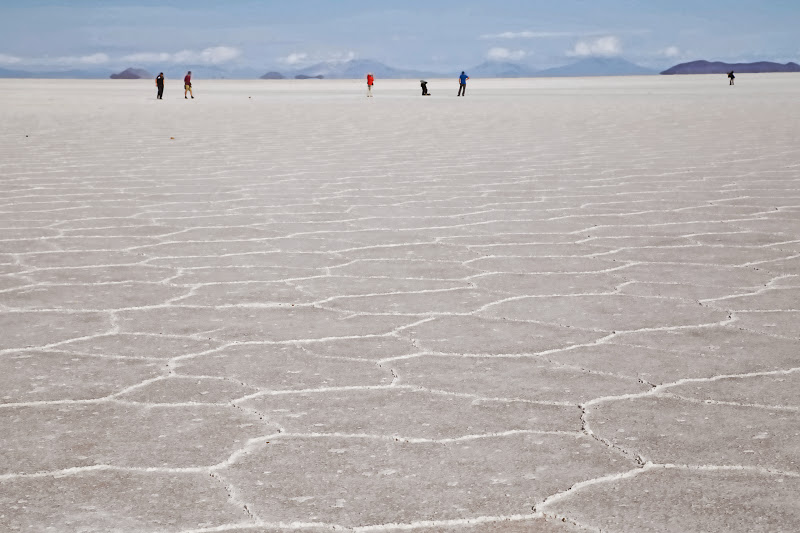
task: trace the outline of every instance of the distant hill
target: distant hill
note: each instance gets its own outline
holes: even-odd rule
[[[175,80],[182,80],[187,71],[191,70],[198,80],[219,79],[256,79],[260,72],[248,69],[227,70],[216,66],[202,65],[171,65],[147,64],[144,68],[128,69],[110,76],[108,68],[100,68],[89,70],[66,70],[62,71],[14,70],[0,68],[0,78],[30,78],[53,79],[134,79],[138,78],[113,77],[125,75],[129,71],[134,71],[139,78],[156,78],[151,72],[164,72],[168,82]]]
[[[551,68],[539,71],[533,75],[537,77],[573,77],[596,76],[616,76],[639,75],[649,75],[656,74],[656,71],[637,65],[621,58],[598,58],[587,58],[565,66]]]
[[[294,78],[299,80],[314,79],[324,79],[324,76],[320,74],[320,75],[313,76],[301,74],[297,74],[299,75],[294,76]]]
[[[286,76],[278,72],[274,71],[270,71],[259,77],[261,78],[258,79],[271,80],[282,79],[286,79]]]
[[[466,73],[471,76],[483,78],[515,78],[532,77],[537,75],[538,71],[531,67],[509,62],[491,61],[487,61],[467,70]],[[458,72],[450,75],[457,78]]]
[[[119,73],[109,75],[110,79],[145,79],[155,77],[147,71],[143,69],[137,68],[128,68]]]
[[[661,75],[690,74],[724,74],[731,71],[743,73],[797,72],[800,72],[800,65],[792,62],[785,64],[764,61],[751,63],[735,63],[713,62],[702,60],[676,65],[662,72]]]
[[[92,71],[69,70],[61,71],[33,71],[13,70],[0,68],[0,78],[13,78],[36,79],[106,79],[106,72]]]
[[[0,78],[30,78],[34,77],[32,73],[25,71],[15,70],[0,68]]]

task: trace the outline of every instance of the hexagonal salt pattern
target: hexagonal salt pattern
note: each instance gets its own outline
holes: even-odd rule
[[[294,84],[200,80],[196,100],[155,100],[136,82],[55,81],[0,81],[0,450],[0,532],[275,533],[283,531],[576,533],[581,532],[796,532],[800,470],[800,180],[800,113],[794,76],[763,74],[730,91],[703,77],[560,80],[477,80],[470,98],[412,98],[406,81],[382,80],[375,98],[365,99],[344,81]]]

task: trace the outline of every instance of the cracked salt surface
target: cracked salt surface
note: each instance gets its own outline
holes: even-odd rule
[[[77,82],[0,81],[3,156],[0,173],[0,531],[183,533],[305,531],[534,532],[787,532],[796,530],[800,473],[800,328],[800,162],[796,75],[762,75],[730,92],[701,77],[573,80],[482,80],[469,99],[417,100],[400,81],[385,81],[380,95],[366,103],[349,81],[292,86],[223,81],[204,82],[204,96],[194,101],[144,99],[145,83]],[[454,118],[469,119],[470,128],[453,135]],[[739,125],[734,135],[719,131],[723,120]],[[45,90],[55,105],[39,106]]]

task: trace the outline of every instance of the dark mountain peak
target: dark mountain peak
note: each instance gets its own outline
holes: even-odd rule
[[[109,75],[111,79],[143,79],[155,77],[147,71],[143,69],[137,68],[129,68],[119,73]]]
[[[261,76],[260,75],[260,79],[268,80],[285,79],[286,79],[286,76],[278,72],[274,71],[270,71]]]

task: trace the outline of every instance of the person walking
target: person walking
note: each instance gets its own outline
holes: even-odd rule
[[[430,95],[427,88],[427,81],[425,80],[420,80],[421,90],[422,88],[422,94],[423,96],[427,96]]]
[[[469,78],[465,73],[466,72],[462,71],[460,76],[459,77],[459,89],[458,96],[465,96],[466,88],[466,83]]]
[[[162,71],[155,79],[155,81],[157,88],[157,99],[163,99],[164,83],[164,75]]]
[[[374,83],[374,77],[372,73],[368,73],[367,76],[367,85],[368,89],[367,93],[367,97],[371,97],[373,96],[371,91]]]
[[[735,76],[733,71],[730,71],[727,75],[727,76],[729,79],[729,85],[734,85]]]
[[[184,79],[185,97],[186,100],[187,98],[187,91],[190,96],[193,100],[194,98],[192,91],[191,76],[191,71],[188,71]]]

